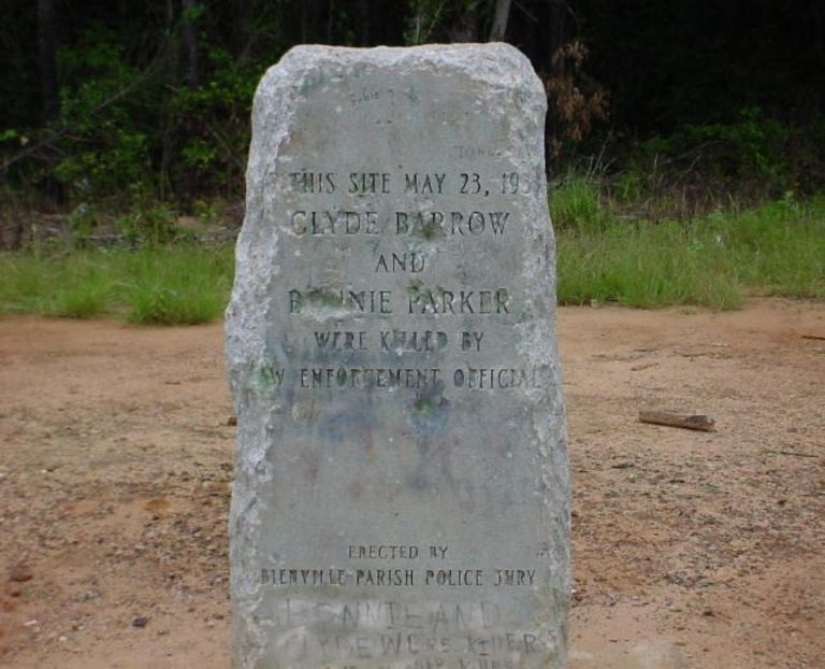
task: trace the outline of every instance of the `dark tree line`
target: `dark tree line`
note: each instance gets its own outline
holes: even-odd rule
[[[614,121],[620,126],[646,131],[671,131],[680,124],[730,121],[743,108],[756,105],[775,118],[808,121],[823,109],[825,90],[825,3],[818,0],[686,0],[676,3],[635,0],[608,3],[603,0],[578,0],[579,30],[593,46],[590,68],[613,91],[615,104]]]
[[[57,198],[61,191],[70,198],[158,196],[188,204],[204,193],[230,194],[238,192],[245,156],[251,95],[261,73],[298,42],[362,46],[505,39],[525,52],[547,84],[551,112],[547,131],[552,157],[563,158],[590,133],[633,138],[716,135],[741,144],[779,139],[782,151],[797,131],[825,140],[825,4],[818,0],[690,0],[677,3],[655,0],[194,0],[4,0],[0,15],[0,178],[8,189],[36,183]],[[815,172],[825,161],[813,144],[806,145],[808,163]],[[771,148],[746,146],[755,159],[770,159]]]

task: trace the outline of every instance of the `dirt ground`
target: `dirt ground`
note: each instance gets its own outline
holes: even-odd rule
[[[825,668],[825,304],[760,299],[739,312],[716,314],[683,309],[643,312],[612,307],[562,308],[559,315],[574,486],[573,550],[575,585],[571,624],[571,669]],[[232,473],[234,428],[227,423],[232,411],[223,368],[221,325],[174,329],[137,328],[113,321],[79,322],[12,317],[0,320],[0,665],[22,669],[229,669],[227,519]],[[714,417],[718,431],[710,433],[641,424],[637,412],[648,407],[701,412]]]

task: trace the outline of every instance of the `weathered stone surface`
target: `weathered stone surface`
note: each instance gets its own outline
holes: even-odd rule
[[[546,204],[543,153],[544,93],[526,58],[509,46],[498,44],[362,50],[297,47],[266,74],[256,94],[247,181],[247,215],[237,246],[236,279],[226,325],[228,365],[238,418],[238,458],[231,517],[231,564],[236,668],[311,668],[500,669],[565,666],[569,562],[569,490],[563,409],[555,337],[554,242]]]

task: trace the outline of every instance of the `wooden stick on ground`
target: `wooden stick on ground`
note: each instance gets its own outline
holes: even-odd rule
[[[656,411],[644,410],[639,412],[639,422],[696,430],[707,431],[714,431],[715,421],[707,415],[697,414],[681,413],[669,411]]]

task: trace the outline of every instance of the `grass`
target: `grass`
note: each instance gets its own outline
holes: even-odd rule
[[[0,313],[34,313],[43,315],[74,318],[88,318],[105,315],[116,315],[138,324],[180,325],[204,323],[220,317],[227,302],[232,280],[233,262],[232,250],[228,247],[212,248],[194,245],[147,247],[132,252],[124,249],[80,251],[56,256],[33,254],[0,254]]]
[[[685,222],[663,220],[654,222],[623,215],[620,208],[602,196],[596,184],[575,178],[560,187],[551,195],[551,208],[557,235],[559,301],[564,304],[583,304],[592,301],[614,301],[632,307],[655,308],[673,305],[694,305],[723,310],[739,308],[745,295],[755,294],[817,299],[825,299],[825,197],[802,203],[790,198],[742,211],[731,208]]]
[[[182,249],[171,247],[160,247],[153,252],[136,254],[129,265],[130,275],[134,278],[128,290],[128,319],[134,323],[173,325],[206,323],[221,316],[227,303],[231,287],[233,267],[231,250],[227,248],[218,250],[201,247],[189,247]]]
[[[744,210],[731,206],[684,222],[627,214],[627,204],[610,199],[594,180],[571,178],[551,193],[550,203],[557,239],[558,300],[564,304],[585,304],[591,301],[613,301],[631,307],[656,308],[673,305],[694,305],[719,310],[738,309],[746,295],[755,294],[825,300],[825,195],[802,202],[791,197]],[[119,249],[0,254],[0,313],[29,313],[75,318],[115,315],[140,324],[178,325],[208,322],[221,317],[230,293],[234,258],[230,246],[205,246],[192,242],[182,244],[152,245],[133,250]]]

